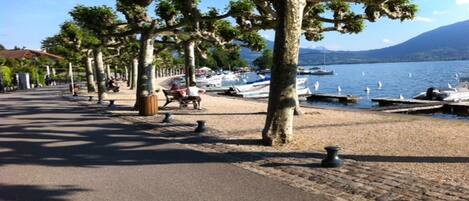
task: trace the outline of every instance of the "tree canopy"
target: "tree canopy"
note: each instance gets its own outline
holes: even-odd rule
[[[268,49],[264,49],[261,56],[260,56],[253,61],[253,64],[258,67],[259,71],[260,70],[270,69],[272,67],[273,63],[273,54],[272,50]]]

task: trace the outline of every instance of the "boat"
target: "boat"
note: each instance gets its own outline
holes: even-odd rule
[[[263,81],[250,84],[240,85],[231,87],[226,93],[241,97],[246,98],[267,98],[269,94],[270,88],[270,80],[266,80],[268,81]],[[302,95],[311,94],[311,93],[307,85],[307,78],[297,78],[296,86],[298,95]]]
[[[223,76],[219,75],[215,75],[213,76],[204,76],[196,77],[195,81],[197,86],[202,88],[213,87],[221,87],[222,85]]]
[[[414,99],[423,100],[432,100],[443,101],[454,102],[469,101],[469,77],[460,77],[458,86],[455,87],[441,88],[440,89],[431,87],[426,90],[428,91],[419,93],[417,96],[413,97]]]
[[[334,71],[333,70],[319,69],[320,70],[315,70],[310,73],[310,75],[333,75],[334,73]]]
[[[335,71],[331,70],[322,69],[318,67],[314,67],[309,69],[302,68],[298,68],[297,74],[300,75],[333,75]]]

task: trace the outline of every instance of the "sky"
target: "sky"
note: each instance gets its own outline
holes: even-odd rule
[[[382,19],[376,22],[372,23],[367,22],[365,30],[358,34],[349,35],[332,32],[326,33],[324,40],[317,42],[306,41],[303,37],[300,43],[302,47],[310,48],[319,47],[324,47],[331,50],[364,50],[381,48],[401,43],[427,31],[446,25],[466,20],[469,20],[469,0],[413,0],[419,7],[419,11],[416,18],[412,21],[407,21],[403,22],[386,19]],[[71,19],[68,13],[75,5],[80,4],[88,6],[103,5],[115,7],[115,0],[0,0],[0,43],[9,49],[15,46],[31,49],[40,49],[41,41],[47,37],[52,36],[59,31],[59,25],[65,21]],[[230,0],[202,0],[201,7],[214,7],[223,9]],[[275,32],[271,31],[262,31],[261,34],[265,39],[273,40]]]

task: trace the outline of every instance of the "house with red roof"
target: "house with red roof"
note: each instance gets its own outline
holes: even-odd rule
[[[45,52],[32,50],[25,49],[23,50],[0,50],[0,58],[6,58],[21,59],[19,60],[26,59],[31,59],[41,57],[47,58],[58,61],[59,60],[63,60],[64,58],[60,56],[53,54]]]

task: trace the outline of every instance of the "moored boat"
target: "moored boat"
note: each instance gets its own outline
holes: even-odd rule
[[[300,75],[333,75],[334,73],[334,71],[333,70],[329,70],[323,69],[319,67],[314,67],[307,69],[300,67],[302,68],[298,68],[297,74]]]
[[[261,81],[263,82],[258,82],[250,84],[240,85],[231,87],[228,93],[234,95],[247,98],[267,98],[269,94],[270,86],[270,81]],[[297,78],[296,86],[298,95],[302,95],[309,94],[311,93],[308,87],[307,86],[307,78]]]
[[[428,91],[419,93],[417,96],[413,97],[414,99],[423,100],[434,100],[445,101],[454,102],[469,101],[469,77],[460,77],[458,86],[457,87],[439,88],[441,89],[431,87],[426,90]]]

